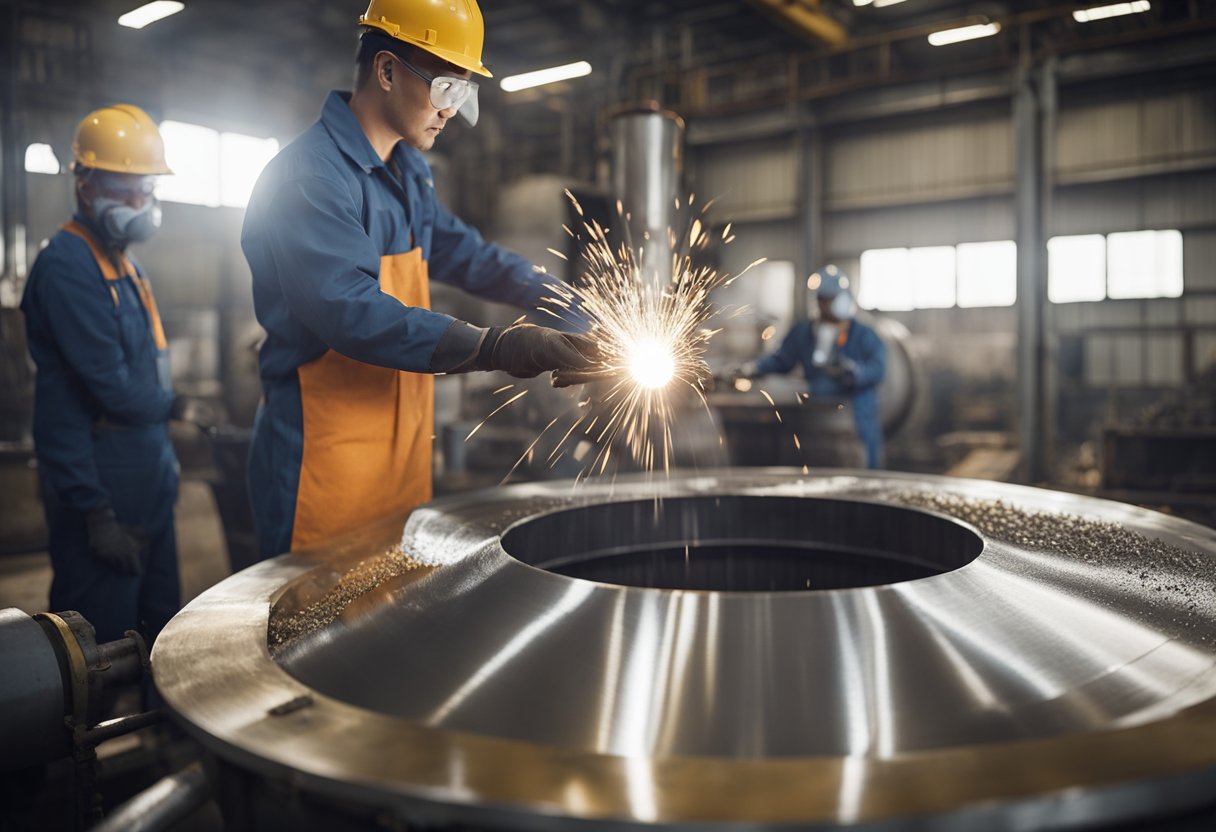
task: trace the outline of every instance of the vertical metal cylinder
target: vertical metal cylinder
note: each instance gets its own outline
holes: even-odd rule
[[[671,255],[668,240],[668,229],[673,219],[683,162],[683,120],[673,112],[654,109],[632,109],[616,113],[611,122],[613,194],[620,202],[625,213],[630,245],[638,259],[643,278],[663,283],[671,279]]]

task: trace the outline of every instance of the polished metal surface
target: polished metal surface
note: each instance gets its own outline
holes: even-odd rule
[[[1153,512],[1099,500],[1009,485],[881,473],[827,472],[812,476],[772,470],[715,472],[651,482],[639,477],[609,484],[516,486],[444,500],[413,512],[403,548],[433,566],[414,568],[351,600],[338,618],[288,642],[274,660],[267,647],[267,621],[274,615],[318,608],[343,574],[392,545],[398,526],[391,520],[325,552],[279,558],[236,575],[196,599],[164,630],[152,655],[157,684],[189,730],[224,761],[315,794],[375,807],[407,820],[520,829],[617,828],[767,828],[918,823],[940,829],[1070,828],[1191,808],[1212,799],[1216,780],[1216,532]]]
[[[671,255],[668,243],[668,228],[674,225],[679,232],[679,224],[674,222],[676,198],[686,196],[678,193],[683,156],[683,121],[672,112],[647,110],[627,110],[614,115],[611,124],[613,197],[620,201],[630,233],[631,246],[635,252],[641,251],[638,264],[644,276],[662,281],[671,279]],[[617,236],[613,245],[619,245],[622,238]]]

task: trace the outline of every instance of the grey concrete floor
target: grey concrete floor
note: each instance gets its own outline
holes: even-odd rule
[[[184,604],[229,574],[227,550],[219,517],[210,488],[206,482],[194,479],[182,479],[175,511],[179,556],[182,600]],[[44,551],[28,554],[0,556],[0,608],[16,607],[28,613],[47,611],[50,584],[52,575],[49,558]]]

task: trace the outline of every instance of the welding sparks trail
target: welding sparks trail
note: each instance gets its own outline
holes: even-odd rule
[[[588,475],[606,473],[615,448],[623,445],[632,461],[643,469],[669,471],[673,458],[673,430],[677,403],[692,394],[708,412],[706,393],[710,372],[704,357],[708,341],[720,330],[711,328],[711,322],[725,311],[710,303],[710,294],[765,261],[762,257],[734,276],[694,262],[694,253],[709,246],[709,232],[703,219],[711,201],[694,214],[695,194],[686,201],[689,217],[681,231],[669,227],[666,241],[646,240],[635,249],[628,230],[629,217],[618,200],[616,213],[624,238],[614,247],[607,230],[595,219],[587,219],[572,193],[565,191],[582,220],[580,232],[563,225],[564,232],[585,244],[575,285],[551,285],[554,295],[541,310],[577,326],[588,321],[601,353],[590,374],[597,379],[586,386],[572,425],[558,429],[563,435],[546,459],[555,464],[569,443],[592,442],[597,449],[582,473]],[[667,248],[658,258],[646,248],[664,244]],[[734,239],[728,224],[722,233],[724,243]],[[542,437],[561,420],[554,420],[541,433]],[[536,441],[524,455],[531,458]]]

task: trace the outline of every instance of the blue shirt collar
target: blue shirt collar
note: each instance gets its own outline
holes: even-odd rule
[[[351,92],[331,91],[327,97],[322,110],[321,121],[333,139],[339,150],[367,172],[371,172],[375,167],[383,167],[384,163],[375,152],[349,106]]]
[[[339,150],[368,173],[377,167],[386,168],[384,161],[380,159],[371,145],[349,106],[351,92],[334,90],[329,93],[322,109],[321,122],[334,140]],[[419,152],[402,141],[395,144],[393,156],[397,169],[403,173],[410,172],[430,182],[429,167]]]

